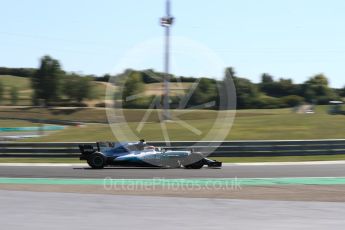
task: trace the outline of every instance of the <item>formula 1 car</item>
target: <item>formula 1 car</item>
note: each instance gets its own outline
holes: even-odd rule
[[[136,143],[122,142],[96,142],[96,148],[91,145],[78,145],[81,152],[80,160],[86,160],[90,167],[97,169],[101,169],[107,166],[118,166],[141,167],[177,168],[184,167],[187,169],[199,169],[206,165],[212,168],[219,168],[222,166],[222,162],[220,162],[206,158],[200,153],[189,150],[181,150],[176,151],[159,148],[148,145],[142,140]]]

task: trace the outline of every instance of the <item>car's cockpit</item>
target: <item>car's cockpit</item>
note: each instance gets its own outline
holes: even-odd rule
[[[146,142],[139,141],[141,142],[102,142],[98,143],[100,151],[106,154],[107,155],[111,155],[115,154],[118,155],[122,155],[128,153],[138,153],[138,154],[142,152],[152,152],[161,151],[161,149],[160,148],[156,148],[145,143]]]

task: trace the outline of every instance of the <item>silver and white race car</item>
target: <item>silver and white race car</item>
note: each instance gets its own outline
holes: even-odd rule
[[[148,145],[143,139],[136,143],[124,142],[97,142],[95,147],[92,145],[78,145],[81,152],[80,160],[86,160],[90,167],[97,169],[101,169],[107,166],[118,166],[141,167],[177,168],[184,167],[187,169],[199,169],[206,165],[213,168],[219,168],[222,166],[222,162],[209,159],[203,156],[202,153],[194,152],[191,150],[168,150]]]

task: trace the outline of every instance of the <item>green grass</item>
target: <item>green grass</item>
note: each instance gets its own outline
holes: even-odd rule
[[[185,94],[188,89],[194,84],[192,83],[184,83],[186,82],[176,83],[172,82],[171,84],[170,82],[170,95],[174,96],[178,95]],[[152,83],[150,84],[146,84],[145,87],[146,95],[162,95],[163,91],[163,83]]]
[[[28,78],[14,76],[8,75],[0,75],[0,80],[4,85],[6,88],[17,87],[18,90],[21,91],[27,90],[31,90],[30,79]]]
[[[238,110],[231,131],[225,136],[225,140],[261,140],[270,139],[274,140],[281,139],[341,139],[345,137],[345,115],[330,115],[326,113],[328,106],[318,106],[315,114],[295,114],[289,109]],[[65,130],[55,132],[48,136],[26,140],[27,141],[85,141],[108,140],[116,140],[113,135],[110,127],[107,123],[106,109],[101,109],[83,108],[77,109],[29,108],[0,108],[0,118],[23,119],[31,118],[35,119],[39,118],[43,120],[66,120],[80,122],[101,122],[104,124],[89,124],[84,127],[71,127]],[[171,140],[201,140],[213,126],[217,114],[221,117],[228,116],[225,112],[221,112],[206,110],[179,110],[181,111],[174,110],[173,115],[184,121],[187,124],[196,128],[203,133],[199,136],[182,126],[177,122],[170,122],[166,124],[169,134]],[[146,111],[147,110],[116,110],[124,113],[125,118],[130,129],[126,128],[116,128],[117,135],[122,130],[126,135],[132,131],[139,137],[149,140],[163,140],[163,135],[159,121],[159,110],[155,110],[148,118],[141,131],[136,131]],[[212,129],[228,131],[223,123]],[[207,138],[209,141],[213,136]],[[4,121],[3,124],[8,122]]]
[[[312,139],[335,138],[345,138],[345,116],[341,115],[329,115],[320,109],[316,114],[296,114],[285,110],[280,113],[269,116],[241,117],[237,117],[230,135],[230,139],[251,139],[255,140],[266,139]]]
[[[61,131],[57,131],[49,135],[37,138],[24,139],[23,142],[57,142],[61,141],[61,142],[65,141],[72,142],[87,142],[106,141],[110,141],[115,140],[113,136],[111,131],[107,125],[89,125],[86,127],[70,127],[65,130]]]
[[[341,139],[345,138],[345,115],[328,115],[326,112],[328,106],[319,106],[315,114],[295,114],[290,109],[260,110],[238,110],[231,131],[225,136],[225,140],[266,140],[313,139]],[[172,122],[166,123],[170,139],[178,141],[185,140],[201,140],[205,138],[209,140],[214,139],[213,135],[205,137],[209,130],[222,130],[227,133],[227,128],[222,124],[214,128],[214,121],[217,115],[217,111],[197,111],[174,111],[173,114],[188,124],[196,128],[203,133],[199,136],[182,126],[177,122]],[[28,141],[85,141],[108,140],[116,140],[109,125],[105,124],[90,124],[85,127],[72,127],[68,129],[57,132],[49,136],[27,140]],[[7,116],[38,117],[56,119],[65,119],[79,121],[98,121],[107,122],[105,110],[83,109],[68,112],[66,111],[41,109],[30,109],[21,113],[1,111],[0,117],[7,113]],[[148,119],[140,133],[136,131],[146,110],[124,110],[125,116],[128,125],[130,129],[119,126],[114,128],[115,132],[119,134],[121,130],[127,135],[133,131],[137,137],[145,138],[147,140],[164,140],[158,117],[158,111],[154,111]],[[130,138],[127,136],[122,140],[136,140],[136,137]],[[226,113],[220,111],[220,116],[226,116]]]
[[[107,119],[106,110],[103,108],[94,109],[92,108],[63,108],[65,109],[57,108],[38,108],[32,107],[18,108],[14,108],[9,107],[5,108],[0,108],[0,118],[27,119],[37,118],[55,120],[65,120],[81,122],[90,122],[107,123]],[[184,111],[174,111],[173,114],[183,120],[193,121],[194,120],[208,120],[213,121],[217,115],[217,111],[191,111],[187,113]],[[127,122],[140,122],[145,114],[146,110],[134,109],[128,110],[124,110],[118,109],[117,112],[123,111],[125,118]],[[160,113],[160,110],[155,110],[148,118],[147,122],[158,122],[159,118],[158,113]],[[244,114],[244,116],[256,116],[249,113],[248,114]]]
[[[15,120],[9,119],[11,120],[0,120],[0,128],[17,127],[25,127],[38,126],[38,124],[36,123],[34,123],[26,121]]]
[[[103,99],[105,98],[106,90],[106,85],[101,82],[93,82],[93,91],[95,98],[99,99]]]
[[[4,96],[6,100],[5,100],[3,104],[10,104],[10,97],[9,92],[12,87],[16,87],[18,91],[19,99],[18,104],[21,105],[26,105],[28,100],[30,99],[30,104],[31,102],[31,98],[32,92],[30,79],[28,78],[14,76],[8,75],[0,75],[0,80],[3,84],[5,88],[5,92]]]
[[[106,114],[104,109],[99,110],[90,108],[77,108],[79,109],[71,108],[66,109],[48,108],[38,108],[32,107],[18,108],[14,108],[9,107],[5,108],[0,108],[0,118],[27,119],[31,119],[54,120],[64,120],[86,122],[107,122]]]
[[[5,95],[4,95],[6,99],[9,99],[9,94],[11,87],[17,87],[19,95],[19,99],[23,99],[18,101],[18,105],[30,105],[31,103],[32,90],[30,78],[27,78],[9,75],[0,75],[0,81],[4,84],[5,88]],[[106,90],[106,84],[99,82],[94,81],[93,83],[92,81],[93,89],[93,94],[95,98],[95,99],[99,99],[103,100],[105,98]],[[10,101],[4,100],[6,101],[2,104],[10,104]]]

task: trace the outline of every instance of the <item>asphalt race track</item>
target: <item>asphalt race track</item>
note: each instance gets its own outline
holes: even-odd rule
[[[343,229],[345,222],[343,217],[345,213],[344,193],[345,163],[312,163],[310,164],[276,165],[227,165],[219,169],[204,168],[199,170],[143,168],[108,168],[101,170],[94,170],[81,165],[66,166],[0,166],[0,178],[10,181],[0,185],[0,214],[1,228],[10,230],[31,229],[115,229],[153,229],[255,229]],[[195,190],[185,190],[183,186],[179,189],[154,186],[150,189],[137,190],[136,187],[122,186],[122,190],[117,190],[115,186],[108,190],[104,186],[94,185],[56,184],[24,184],[12,182],[26,178],[30,181],[45,180],[57,181],[79,179],[103,179],[109,177],[113,179],[150,179],[154,178],[171,179],[188,178],[192,180],[208,178],[212,181],[218,181],[212,178],[248,178],[274,178],[278,180],[287,177],[302,179],[322,177],[328,179],[340,178],[344,182],[340,185],[312,185],[268,186],[264,185],[244,187],[234,190],[202,189],[205,187],[195,187]],[[58,179],[30,179],[32,178],[60,178]]]
[[[87,167],[74,166],[51,166],[47,167],[43,166],[0,166],[0,177],[38,178],[98,178],[102,179],[106,177],[110,177],[114,179],[139,179],[162,178],[170,179],[171,178],[215,178],[265,178],[288,177],[345,177],[345,164],[313,164],[311,165],[252,165],[240,166],[238,165],[224,166],[220,169],[212,169],[205,167],[199,170],[175,169],[140,168],[108,168],[100,170],[91,169]]]
[[[345,203],[266,201],[255,201],[193,198],[195,199],[164,197],[116,196],[102,195],[55,193],[44,193],[8,191],[0,191],[0,217],[2,229],[10,230],[15,229],[132,229],[186,229],[190,230],[197,229],[299,229],[343,229],[344,225]]]

